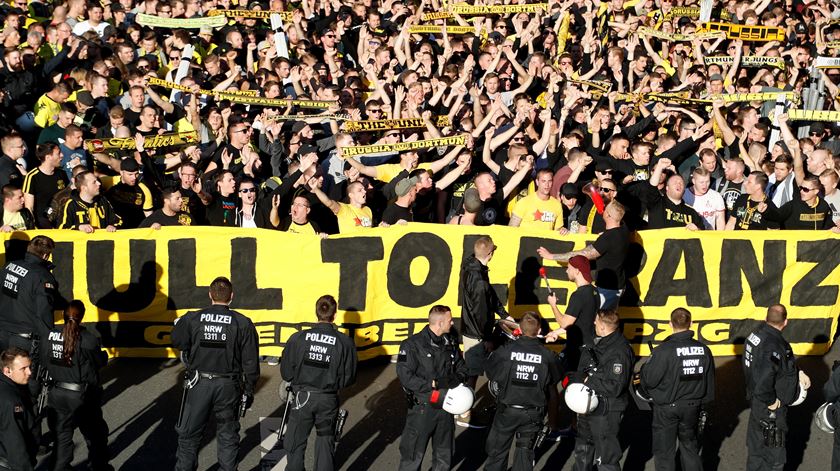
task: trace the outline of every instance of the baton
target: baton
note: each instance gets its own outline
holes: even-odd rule
[[[549,283],[546,273],[546,271],[545,267],[540,267],[539,272],[540,275],[544,281],[547,289],[548,289],[550,295],[554,295],[553,291],[550,286]]]
[[[289,411],[291,406],[292,392],[291,384],[286,386],[287,396],[287,400],[285,405],[283,414],[280,426],[277,432],[277,437],[278,441],[282,441],[284,438],[284,429],[288,419]]]

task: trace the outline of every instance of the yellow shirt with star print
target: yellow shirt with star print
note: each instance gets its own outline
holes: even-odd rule
[[[372,225],[372,212],[370,208],[366,206],[358,208],[346,203],[339,203],[340,208],[336,215],[339,227],[339,232],[343,234],[364,228],[370,228]]]
[[[513,211],[513,215],[521,219],[520,227],[530,229],[559,230],[563,225],[563,212],[561,203],[557,198],[551,197],[547,200],[541,200],[538,196],[536,191],[519,200],[514,207]]]

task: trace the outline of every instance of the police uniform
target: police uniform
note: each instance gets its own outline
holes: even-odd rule
[[[581,360],[581,365],[586,365],[586,385],[598,395],[599,406],[591,413],[584,415],[578,415],[578,427],[575,446],[575,471],[589,471],[595,461],[599,463],[598,471],[620,471],[619,461],[622,455],[622,450],[617,436],[624,411],[628,403],[628,389],[634,357],[629,344],[620,331],[617,330],[604,337],[596,338],[594,348],[585,350]]]
[[[238,410],[243,393],[252,399],[259,373],[257,335],[255,327],[250,319],[224,305],[217,304],[200,311],[193,311],[178,319],[172,332],[172,345],[181,351],[187,366],[187,375],[189,379],[178,432],[177,470],[194,470],[201,440],[209,413],[214,412],[216,423],[219,468],[223,470],[236,470],[239,445],[239,424]]]
[[[743,357],[747,394],[751,409],[747,433],[747,445],[748,451],[747,470],[782,470],[786,461],[785,443],[787,428],[787,406],[795,401],[800,391],[798,371],[790,344],[783,338],[781,331],[766,323],[762,323],[759,328],[750,334],[745,342],[745,349]],[[778,398],[780,405],[774,412],[768,409]]]
[[[408,409],[405,427],[401,435],[399,471],[420,470],[428,441],[432,438],[433,456],[432,470],[439,471],[451,469],[454,439],[454,422],[452,414],[431,405],[430,398],[438,390],[433,390],[432,380],[437,388],[446,388],[455,387],[466,379],[466,369],[457,339],[453,334],[448,333],[438,336],[427,326],[422,330],[401,343],[396,370],[402,386],[408,396]]]
[[[833,435],[832,461],[831,468],[832,471],[840,471],[840,430],[837,430],[837,424],[840,423],[840,409],[839,405],[840,397],[840,361],[835,361],[833,365],[831,374],[829,380],[823,385],[823,391],[825,399],[830,405],[828,409],[828,420],[835,428]]]
[[[22,260],[18,260],[8,263],[3,270],[3,294],[0,298],[0,351],[14,346],[30,353],[32,364],[31,368],[32,372],[28,386],[31,397],[37,397],[40,390],[38,379],[39,360],[38,356],[38,344],[41,338],[54,328],[54,310],[56,302],[59,298],[57,282],[51,271],[54,267],[49,261],[27,252]]]
[[[104,419],[101,407],[102,401],[102,389],[99,378],[99,370],[107,364],[107,354],[102,350],[99,338],[81,325],[79,341],[69,365],[63,359],[64,337],[61,329],[55,329],[49,332],[42,346],[42,362],[48,369],[53,382],[48,401],[51,411],[49,416],[51,425],[56,434],[56,443],[53,469],[63,470],[68,468],[73,460],[73,436],[75,428],[79,427],[88,445],[89,461],[93,470],[106,470],[113,469],[108,464],[108,426]]]
[[[661,345],[654,349],[649,360],[641,369],[641,390],[651,398],[654,404],[652,426],[653,438],[652,447],[657,471],[675,469],[675,454],[674,439],[679,437],[680,457],[683,471],[702,471],[697,434],[697,425],[702,405],[714,401],[714,360],[709,348],[693,338],[693,331],[687,330],[670,335]]]
[[[560,380],[561,368],[557,355],[543,346],[536,338],[523,336],[495,351],[490,356],[487,369],[487,377],[498,385],[497,402],[497,409],[492,427],[486,443],[487,461],[484,469],[491,471],[507,469],[509,448],[515,435],[516,439],[513,470],[531,470],[534,466],[534,442],[542,424],[545,412],[548,388],[553,387]]]
[[[310,329],[292,334],[284,349],[281,364],[281,376],[292,385],[292,405],[283,446],[288,453],[287,471],[303,470],[306,443],[313,425],[316,429],[315,470],[334,470],[335,424],[339,406],[338,391],[355,383],[357,355],[354,343],[348,336],[338,331],[332,323],[320,322]]]
[[[29,471],[34,469],[36,453],[38,448],[35,432],[36,422],[33,413],[24,397],[21,396],[21,391],[18,385],[5,375],[0,374],[0,470]]]

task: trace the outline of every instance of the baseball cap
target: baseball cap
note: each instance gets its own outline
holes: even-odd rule
[[[121,160],[120,165],[120,170],[128,172],[136,172],[140,170],[140,166],[134,158],[130,157]]]
[[[267,40],[262,40],[264,41],[259,42],[257,48],[259,50],[267,49],[271,47],[271,43]]]
[[[292,129],[292,133],[295,134],[299,133],[308,125],[306,122],[302,121],[297,121],[293,124]]]
[[[580,271],[585,280],[590,283],[592,282],[592,278],[589,259],[580,255],[572,257],[569,261],[569,265],[575,268]]]
[[[302,156],[306,155],[310,153],[316,153],[317,155],[318,149],[316,146],[309,144],[304,144],[299,148],[298,152],[298,156]]]
[[[566,183],[561,186],[560,193],[567,198],[576,198],[579,196],[579,192],[575,184],[570,183]]]
[[[607,162],[605,161],[601,161],[596,164],[595,170],[599,172],[604,172],[611,171],[613,170],[612,166]]]
[[[77,98],[77,102],[87,106],[93,106],[95,102],[90,91],[84,90],[77,93],[76,98]]]
[[[416,177],[412,177],[408,178],[405,178],[399,181],[395,186],[395,192],[398,197],[402,197],[409,193],[411,189],[415,186],[418,181]]]
[[[795,27],[795,33],[799,34],[803,34],[807,33],[808,29],[804,23],[798,23]]]
[[[121,3],[117,2],[112,2],[110,5],[111,12],[124,12],[125,10],[124,6]]]
[[[815,122],[810,125],[810,132],[814,133],[818,133],[821,134],[825,132],[826,128],[824,123],[820,122]]]
[[[724,80],[722,75],[720,74],[714,74],[710,76],[709,81],[722,81]]]

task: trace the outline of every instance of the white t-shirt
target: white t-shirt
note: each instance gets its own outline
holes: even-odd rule
[[[832,211],[832,219],[836,225],[840,219],[840,190],[833,192],[831,196],[828,195],[824,197],[825,200],[829,205]]]
[[[691,207],[703,218],[705,229],[724,229],[715,227],[716,221],[715,216],[718,211],[725,211],[725,206],[724,201],[720,193],[710,189],[704,195],[700,196],[695,195],[691,189],[686,189],[683,198],[684,202]]]

